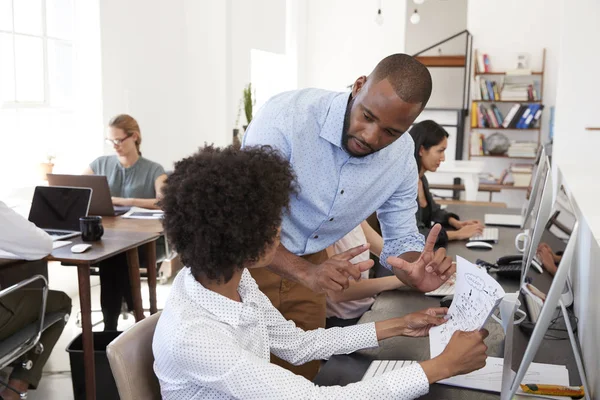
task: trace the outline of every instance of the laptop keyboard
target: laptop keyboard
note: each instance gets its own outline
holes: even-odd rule
[[[480,235],[474,236],[469,239],[471,241],[477,241],[492,242],[497,243],[498,241],[499,236],[499,232],[498,228],[484,228],[482,234]]]
[[[363,380],[375,377],[387,372],[409,366],[417,362],[417,361],[386,360],[374,360],[370,365],[362,379]]]
[[[63,236],[68,234],[68,232],[62,231],[45,230],[45,232],[49,234],[50,236],[54,237]]]
[[[438,296],[443,297],[449,295],[453,295],[455,291],[455,286],[456,274],[454,274],[437,289],[433,291],[425,293],[426,295],[431,296]]]

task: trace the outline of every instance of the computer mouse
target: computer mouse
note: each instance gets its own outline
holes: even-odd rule
[[[450,295],[443,297],[440,301],[440,306],[449,308],[451,306],[453,299],[454,295]]]
[[[466,243],[466,247],[470,249],[478,249],[489,250],[493,249],[493,247],[490,243],[479,241],[471,241]]]
[[[71,247],[71,252],[74,253],[82,253],[86,251],[92,247],[92,245],[90,244],[77,244]]]

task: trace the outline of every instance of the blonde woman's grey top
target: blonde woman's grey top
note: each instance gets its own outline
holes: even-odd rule
[[[158,177],[165,173],[164,168],[159,164],[142,157],[133,165],[127,168],[123,167],[118,160],[117,156],[112,155],[110,156],[102,156],[93,161],[90,166],[95,175],[106,175],[112,197],[135,198],[156,198],[155,182]]]

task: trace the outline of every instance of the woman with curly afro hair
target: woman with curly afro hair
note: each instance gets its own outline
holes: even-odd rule
[[[483,367],[485,358],[484,332],[462,332],[454,337],[440,356],[366,381],[344,387],[319,387],[306,379],[270,362],[270,352],[295,365],[378,345],[378,341],[395,335],[426,336],[430,327],[444,323],[445,308],[431,309],[388,320],[349,327],[304,331],[283,317],[259,288],[247,269],[266,268],[272,261],[278,246],[282,215],[295,191],[294,176],[290,164],[269,146],[240,149],[207,147],[176,164],[174,172],[167,180],[162,201],[165,232],[186,266],[175,278],[171,293],[157,325],[153,340],[154,370],[159,380],[163,399],[281,399],[285,398],[412,399],[428,392],[428,383]]]

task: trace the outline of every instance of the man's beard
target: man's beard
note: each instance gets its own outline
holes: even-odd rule
[[[348,146],[348,143],[351,137],[348,132],[350,124],[351,111],[355,98],[351,96],[350,100],[348,102],[344,118],[342,134],[341,140],[342,148],[349,154],[353,157],[360,158],[367,156],[375,152],[371,147],[372,152],[365,154],[356,154],[351,151]],[[360,141],[364,145],[370,147],[365,143],[359,139],[354,138]]]

